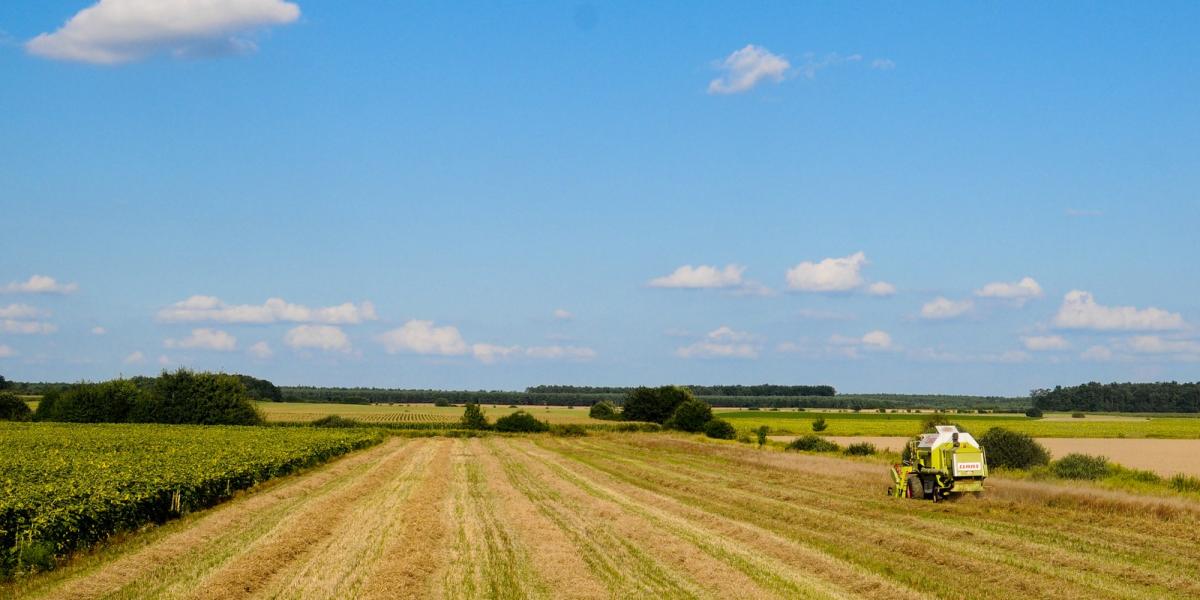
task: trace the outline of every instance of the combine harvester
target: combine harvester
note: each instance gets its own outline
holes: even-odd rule
[[[892,466],[894,485],[889,491],[889,495],[902,498],[929,498],[936,502],[953,494],[982,492],[987,470],[984,450],[969,433],[959,431],[956,426],[936,426],[936,433],[925,434],[909,442],[906,461]]]

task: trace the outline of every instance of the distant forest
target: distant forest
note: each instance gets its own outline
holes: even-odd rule
[[[1031,394],[1033,405],[1043,411],[1141,412],[1200,413],[1200,383],[1179,383],[1173,382],[1151,383],[1117,383],[1103,384],[1093,382],[1077,386],[1034,390]]]
[[[760,385],[733,385],[715,386],[685,385],[695,396],[770,397],[781,397],[836,396],[835,387],[828,385],[778,385],[762,384]],[[635,388],[631,387],[606,387],[555,385],[540,385],[526,388],[526,392],[532,394],[558,394],[571,393],[594,394],[623,394]]]

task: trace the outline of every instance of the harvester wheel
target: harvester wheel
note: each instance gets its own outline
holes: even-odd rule
[[[912,498],[923,499],[924,497],[924,488],[920,478],[916,475],[910,475],[907,479],[908,497]]]

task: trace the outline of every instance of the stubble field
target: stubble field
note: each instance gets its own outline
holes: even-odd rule
[[[789,598],[888,597],[1186,598],[1200,595],[1194,567],[1200,563],[1200,510],[1194,502],[993,479],[987,497],[936,504],[884,497],[886,476],[878,463],[781,453],[665,435],[610,435],[579,438],[396,438],[299,476],[281,479],[223,505],[146,532],[47,574],[19,581],[3,590],[8,595],[38,598],[398,598],[622,598],[785,597]]]

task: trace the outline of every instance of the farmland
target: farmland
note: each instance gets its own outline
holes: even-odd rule
[[[0,423],[0,549],[0,573],[38,560],[35,555],[60,554],[150,522],[158,522],[188,511],[208,506],[257,483],[380,441],[377,435],[360,431],[296,430],[236,427],[210,427],[139,425],[100,425]]]
[[[1040,419],[1034,419],[1018,415],[947,414],[943,416],[972,432],[981,433],[992,427],[1003,427],[1038,437],[1069,438],[1159,438],[1192,439],[1200,438],[1200,418],[1185,416],[1127,416],[1091,415],[1081,418],[1052,414]],[[764,425],[770,427],[775,434],[803,434],[812,432],[811,423],[818,418],[825,418],[828,428],[821,434],[833,436],[910,436],[919,432],[923,420],[929,418],[929,414],[905,413],[829,413],[814,411],[801,412],[775,411],[718,411],[715,416],[728,420],[741,430],[749,430]]]
[[[191,515],[74,561],[59,570],[11,583],[3,592],[30,598],[173,597],[506,598],[709,597],[939,597],[988,598],[1006,594],[1044,598],[1186,598],[1200,594],[1193,570],[1200,558],[1200,506],[1187,500],[1140,497],[1088,488],[995,478],[987,497],[937,504],[885,497],[886,475],[877,463],[767,451],[673,435],[641,434],[574,438],[396,438],[304,474],[279,480],[213,509]]]
[[[438,407],[431,404],[347,404],[272,402],[260,402],[256,404],[270,422],[309,422],[331,415],[349,418],[365,423],[379,424],[400,423],[436,423],[449,424],[457,422],[464,412],[461,406]],[[605,423],[589,418],[587,407],[577,408],[530,406],[513,408],[503,405],[481,405],[488,419],[494,419],[521,410],[529,411],[538,418],[553,423]]]

